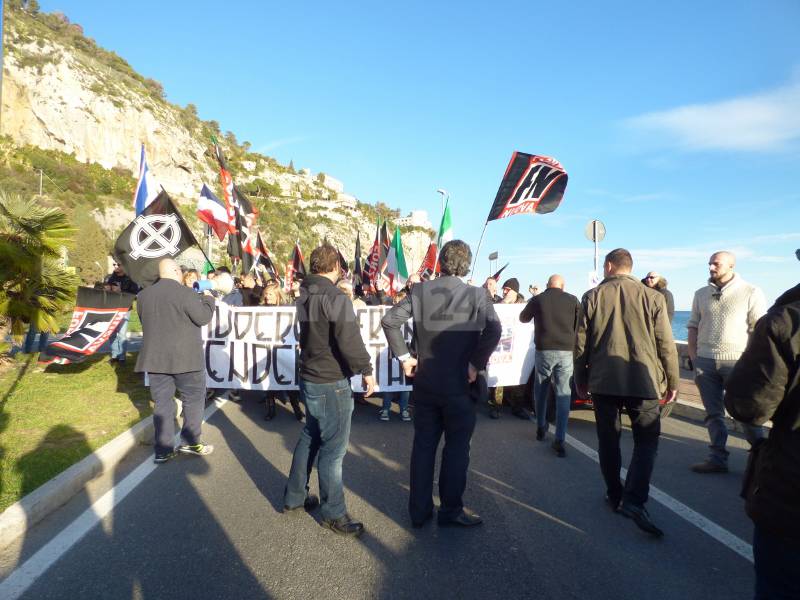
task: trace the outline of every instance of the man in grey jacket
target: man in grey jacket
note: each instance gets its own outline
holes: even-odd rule
[[[444,245],[439,256],[442,277],[414,285],[410,293],[383,316],[382,326],[391,350],[400,360],[406,377],[414,377],[415,431],[411,460],[409,510],[413,527],[422,527],[433,515],[432,492],[437,449],[444,432],[445,442],[439,474],[439,493],[441,504],[437,519],[439,526],[471,526],[481,524],[481,518],[464,510],[462,496],[466,486],[470,443],[475,424],[475,405],[469,393],[469,385],[476,380],[478,371],[484,370],[501,337],[501,325],[492,304],[484,290],[465,284],[459,279],[468,273],[472,256],[469,246],[461,240],[452,240]],[[402,332],[404,326],[411,317],[414,322],[414,337],[416,357],[412,357]]]
[[[175,456],[174,435],[175,403],[173,399],[176,389],[183,404],[184,423],[181,433],[182,443],[177,450],[183,453],[198,455],[209,455],[214,447],[201,441],[201,430],[206,388],[204,355],[200,328],[210,322],[216,304],[212,296],[199,294],[182,284],[182,273],[177,263],[171,259],[164,259],[159,264],[159,281],[140,292],[137,298],[137,309],[143,329],[143,342],[135,368],[136,372],[148,372],[151,395],[154,402],[153,418],[155,431],[155,463],[164,463]]]

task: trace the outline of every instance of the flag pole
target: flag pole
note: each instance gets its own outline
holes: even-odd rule
[[[476,265],[479,252],[484,236],[489,221],[487,220],[484,225],[476,250],[473,256],[473,264],[471,270],[471,274],[474,274],[474,270]]]

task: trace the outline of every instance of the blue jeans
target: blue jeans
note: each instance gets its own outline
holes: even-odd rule
[[[119,359],[119,360],[124,361],[126,357],[126,352],[127,340],[126,336],[128,327],[128,322],[130,317],[130,313],[126,313],[116,332],[110,337],[110,350],[111,358]]]
[[[396,401],[401,412],[408,409],[410,395],[410,391],[400,391],[398,392],[384,392],[383,395],[382,410],[391,410],[392,401]]]
[[[39,334],[38,347],[38,352],[43,353],[47,347],[49,339],[49,334],[45,332],[44,333],[40,333],[35,325],[31,324],[26,335],[24,343],[23,352],[27,354],[33,353],[37,334]]]
[[[753,548],[756,578],[755,589],[755,600],[787,600],[800,598],[800,580],[797,576],[800,565],[800,544],[779,538],[756,526],[754,533]]]
[[[570,409],[571,399],[570,379],[573,373],[573,352],[556,350],[536,350],[535,358],[534,401],[538,427],[547,431],[548,425],[546,418],[548,390],[551,385],[554,389],[556,413],[556,428],[555,439],[564,442]]]
[[[285,492],[284,505],[293,508],[303,505],[308,493],[308,484],[314,461],[318,456],[317,466],[319,481],[321,513],[323,519],[330,520],[340,518],[346,514],[346,509],[342,477],[342,465],[348,444],[354,403],[349,380],[345,379],[330,383],[313,383],[300,379],[300,397],[306,408],[306,422],[295,448],[290,472]]]
[[[737,361],[725,361],[702,357],[698,357],[694,363],[695,369],[695,381],[706,412],[705,423],[709,433],[710,443],[710,460],[719,464],[726,465],[729,453],[726,449],[728,430],[725,422],[724,393],[724,386]],[[744,424],[746,440],[752,445],[756,441],[764,437],[763,427]]]

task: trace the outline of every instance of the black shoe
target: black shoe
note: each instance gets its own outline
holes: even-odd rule
[[[412,526],[415,528],[420,528],[424,526],[433,516],[433,512],[431,512],[421,520],[416,520],[412,519]]]
[[[620,511],[621,500],[615,497],[613,498],[606,494],[604,500],[614,513],[619,513]]]
[[[266,400],[266,412],[264,418],[266,420],[271,420],[275,417],[276,413],[276,409],[275,400],[274,396],[268,396]]]
[[[558,440],[554,440],[551,447],[558,457],[565,457],[566,453],[564,445],[562,441]]]
[[[727,465],[710,459],[703,462],[692,465],[691,470],[696,473],[704,474],[717,473],[728,473],[729,471]]]
[[[645,508],[631,504],[627,504],[623,502],[619,510],[622,515],[633,520],[636,525],[642,530],[658,538],[663,537],[664,532],[655,525],[650,518],[649,514]]]
[[[304,414],[300,406],[300,403],[298,399],[294,397],[290,397],[290,401],[295,418],[299,421],[302,421],[304,417]]]
[[[500,415],[499,407],[495,406],[491,406],[489,412],[489,417],[493,419],[499,419]]]
[[[478,515],[462,511],[460,514],[453,518],[442,518],[440,515],[437,521],[439,526],[453,526],[468,527],[482,524],[482,518]]]
[[[327,527],[336,533],[344,536],[357,537],[363,533],[364,527],[362,523],[355,521],[353,521],[349,515],[345,514],[345,515],[336,519],[328,520],[326,519],[322,521],[323,526]]]
[[[516,409],[512,410],[512,415],[522,420],[527,420],[527,421],[531,420],[531,418],[529,414],[523,409]]]
[[[117,357],[110,357],[108,362],[112,364],[120,361],[121,360]]]
[[[156,454],[154,458],[154,463],[158,464],[162,464],[167,462],[177,456],[177,453],[174,451],[163,454]]]
[[[544,441],[546,437],[546,428],[542,427],[537,427],[536,434],[536,440],[539,441]]]
[[[284,506],[283,513],[292,513],[303,509],[307,512],[310,512],[314,510],[318,507],[320,503],[319,498],[315,495],[309,494],[302,505],[294,507]]]

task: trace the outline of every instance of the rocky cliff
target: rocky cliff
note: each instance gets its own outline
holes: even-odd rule
[[[363,253],[367,252],[378,216],[397,217],[398,213],[374,208],[345,193],[343,185],[333,178],[305,170],[298,173],[271,158],[249,151],[248,145],[239,145],[233,133],[222,135],[216,122],[199,120],[194,106],[180,107],[165,101],[161,84],[137,74],[120,56],[101,48],[83,34],[82,29],[60,13],[43,14],[17,0],[7,0],[6,5],[0,134],[10,136],[16,143],[73,154],[76,160],[137,173],[140,143],[146,144],[149,168],[169,193],[190,206],[204,181],[217,187],[218,172],[208,143],[212,135],[218,137],[229,159],[235,182],[246,186],[258,207],[279,205],[278,210],[267,210],[259,224],[272,247],[287,249],[293,237],[305,239],[307,246],[327,237],[352,258],[356,231],[361,231]],[[416,227],[403,235],[408,266],[415,269],[421,260],[432,232]],[[100,225],[117,227],[133,217],[124,203],[95,210]],[[296,217],[299,209],[313,216],[312,222],[290,227],[280,221]]]

